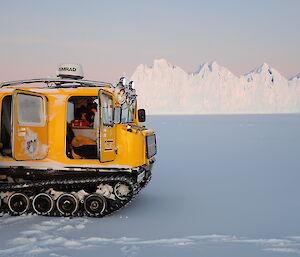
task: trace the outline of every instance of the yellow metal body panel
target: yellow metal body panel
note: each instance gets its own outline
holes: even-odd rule
[[[146,156],[146,150],[145,135],[148,133],[155,133],[151,130],[143,131],[136,119],[131,125],[133,129],[128,129],[128,124],[114,124],[114,131],[108,136],[115,139],[115,143],[113,152],[114,156],[105,157],[109,161],[102,163],[98,160],[94,159],[71,159],[66,156],[67,113],[68,99],[73,96],[98,96],[100,88],[57,88],[53,89],[43,88],[36,88],[26,88],[27,91],[35,92],[43,95],[47,98],[48,114],[47,122],[48,146],[44,148],[48,151],[39,153],[38,157],[46,157],[42,160],[31,160],[17,161],[11,157],[3,156],[0,155],[0,166],[12,166],[51,167],[57,169],[61,167],[109,167],[132,168],[148,164],[149,161]],[[21,156],[14,154],[15,159],[25,159],[22,150],[23,139],[16,134],[23,128],[17,124],[13,151],[20,152]],[[16,87],[12,88],[8,87],[0,89],[0,100],[1,104],[4,96],[12,94]],[[34,128],[35,133],[39,135],[40,142],[46,142],[44,135],[45,127],[41,128]],[[113,89],[109,87],[101,89],[113,95]],[[102,149],[107,148],[112,145],[105,145],[104,140],[101,145]],[[101,127],[99,133],[105,133]],[[117,104],[115,98],[113,97],[114,104]],[[46,156],[42,155],[46,152]]]

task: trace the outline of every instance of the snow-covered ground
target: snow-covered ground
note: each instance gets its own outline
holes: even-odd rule
[[[0,256],[49,256],[53,257],[66,256],[144,256],[191,256],[224,257],[299,256],[300,252],[300,157],[300,115],[238,115],[234,116],[206,115],[201,116],[149,116],[147,124],[157,131],[158,150],[157,161],[153,170],[153,180],[130,205],[113,215],[102,219],[86,218],[65,218],[30,216],[11,217],[6,215],[0,218]]]

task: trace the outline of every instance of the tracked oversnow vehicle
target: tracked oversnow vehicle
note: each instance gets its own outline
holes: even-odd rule
[[[146,119],[144,109],[137,110],[137,103],[135,90],[132,81],[127,85],[123,77],[116,86],[105,82],[83,80],[83,73],[80,65],[65,65],[59,66],[58,76],[54,78],[37,79],[8,82],[0,84],[0,109],[1,113],[0,156],[0,188],[1,212],[7,212],[13,215],[20,215],[24,213],[36,213],[42,215],[65,216],[79,216],[84,215],[100,217],[113,213],[130,202],[133,197],[148,183],[151,177],[151,169],[156,151],[156,139],[154,131],[139,124]]]

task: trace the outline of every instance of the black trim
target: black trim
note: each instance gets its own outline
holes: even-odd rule
[[[156,136],[155,134],[154,134],[150,134],[146,136],[146,146],[147,158],[149,159],[155,155],[157,154]],[[153,139],[154,137],[154,141],[153,143]]]

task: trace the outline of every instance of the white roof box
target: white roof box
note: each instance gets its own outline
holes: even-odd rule
[[[60,64],[58,68],[57,75],[59,77],[64,78],[81,79],[84,77],[82,66],[79,64]]]

